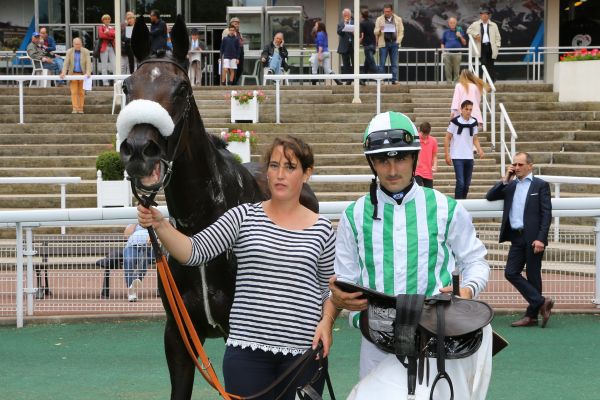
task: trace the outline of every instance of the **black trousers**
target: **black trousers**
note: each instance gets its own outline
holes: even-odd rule
[[[497,78],[494,64],[495,60],[492,57],[492,51],[491,44],[487,43],[483,43],[481,46],[481,50],[480,61],[481,66],[485,65],[486,68],[493,82],[495,82]],[[480,75],[483,79],[483,74],[480,66]]]
[[[261,391],[270,385],[298,358],[302,356],[301,354],[295,356],[290,354],[284,355],[280,353],[276,354],[258,349],[254,350],[247,348],[243,349],[239,347],[227,346],[223,361],[223,372],[226,390],[230,393],[243,396],[251,396]],[[319,367],[319,361],[312,360],[298,379],[285,394],[281,399],[286,400],[294,400],[297,387],[306,385],[315,375]],[[281,394],[291,379],[286,379],[267,395],[261,397],[260,400],[272,400]],[[325,380],[323,373],[312,386],[320,395],[323,391]],[[328,367],[326,358],[323,362],[324,368]]]
[[[341,54],[342,60],[341,74],[352,74],[353,72],[353,68],[354,56],[353,52],[347,52],[349,53],[345,53]],[[343,81],[347,84],[351,84],[353,80],[345,80]]]
[[[543,253],[534,254],[532,244],[526,241],[522,232],[511,230],[511,246],[508,255],[505,271],[505,277],[519,292],[529,304],[525,314],[532,318],[537,318],[540,308],[544,303],[544,298],[542,295],[542,284],[541,269]],[[525,265],[527,265],[526,279],[522,274]]]

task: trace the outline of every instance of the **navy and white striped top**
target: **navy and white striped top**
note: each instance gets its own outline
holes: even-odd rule
[[[310,348],[316,327],[321,318],[322,305],[329,295],[328,280],[334,273],[333,266],[335,251],[335,235],[330,221],[321,216],[313,226],[303,230],[291,230],[280,227],[271,221],[264,211],[261,203],[240,205],[229,210],[213,224],[190,238],[192,245],[192,254],[186,265],[200,265],[214,258],[228,249],[232,249],[237,258],[238,264],[235,295],[230,316],[230,332],[227,345],[286,354],[299,354]]]

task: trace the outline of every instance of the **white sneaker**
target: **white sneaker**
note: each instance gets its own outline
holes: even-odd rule
[[[128,300],[129,302],[133,302],[137,301],[137,290],[141,285],[141,280],[136,278],[132,282],[128,289]]]

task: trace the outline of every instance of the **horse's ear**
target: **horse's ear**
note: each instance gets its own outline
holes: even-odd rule
[[[149,56],[150,52],[150,37],[148,29],[146,25],[142,16],[139,16],[136,20],[135,24],[133,28],[131,42],[131,46],[136,59],[140,62]]]
[[[186,25],[182,16],[181,15],[177,15],[176,21],[171,30],[170,34],[171,40],[173,47],[173,55],[176,59],[180,61],[184,61],[187,59],[187,55],[189,48],[189,39]]]

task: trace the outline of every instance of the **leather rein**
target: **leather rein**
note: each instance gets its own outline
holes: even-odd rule
[[[322,363],[323,357],[323,346],[321,341],[316,349],[309,349],[299,358],[279,377],[268,387],[256,394],[245,397],[228,393],[220,382],[209,358],[206,353],[175,282],[166,257],[162,251],[154,228],[151,226],[147,228],[156,261],[158,274],[162,284],[168,302],[185,347],[196,367],[207,383],[215,389],[225,400],[248,400],[257,399],[269,393],[287,377],[293,376],[290,382],[276,399],[283,397],[313,359],[318,355]],[[178,150],[182,135],[180,134],[169,160],[160,159],[166,165],[167,169],[160,182],[149,187],[143,187],[141,197],[138,192],[137,179],[130,179],[133,196],[146,208],[158,205],[154,200],[158,192],[169,184],[173,170],[173,163]],[[174,127],[174,131],[188,123],[188,114],[191,107],[190,98],[194,97],[190,89],[186,98],[186,107]],[[335,400],[331,383],[327,369],[321,364],[315,376],[310,380],[312,384],[323,372],[332,399]],[[141,62],[140,66],[145,63],[158,62],[167,62],[175,65],[184,72],[187,78],[187,72],[177,62],[167,59],[152,58]]]

